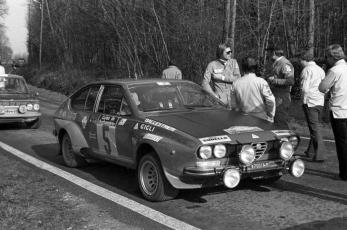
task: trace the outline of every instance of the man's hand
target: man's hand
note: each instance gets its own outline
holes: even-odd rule
[[[273,76],[271,76],[267,78],[268,82],[271,84],[273,84],[275,79],[275,77]]]

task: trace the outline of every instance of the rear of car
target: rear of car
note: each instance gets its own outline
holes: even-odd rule
[[[41,122],[40,117],[41,117],[39,101],[34,95],[30,93],[28,89],[24,78],[17,75],[6,74],[4,75],[0,75],[0,124],[11,123],[24,123],[30,128],[39,128]]]

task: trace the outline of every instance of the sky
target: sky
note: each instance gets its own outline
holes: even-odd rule
[[[26,21],[27,17],[27,8],[28,0],[6,0],[9,9],[8,14],[5,19],[5,24],[7,28],[6,34],[9,39],[10,44],[9,44],[13,51],[13,55],[27,55],[27,49],[26,45],[27,35]]]

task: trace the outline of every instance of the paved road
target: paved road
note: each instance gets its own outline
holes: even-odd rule
[[[205,229],[335,229],[347,229],[347,182],[337,180],[337,163],[335,149],[332,143],[326,143],[328,148],[326,155],[327,160],[323,163],[314,163],[308,162],[306,174],[301,179],[295,179],[287,175],[275,184],[267,186],[249,182],[242,183],[236,190],[227,190],[222,187],[210,189],[182,191],[176,200],[159,203],[151,203],[143,200],[137,188],[135,173],[124,168],[105,163],[95,163],[81,169],[70,169],[65,167],[62,162],[61,156],[57,155],[58,147],[56,140],[52,134],[52,114],[58,106],[51,100],[42,98],[43,125],[39,130],[23,130],[16,126],[10,126],[0,127],[0,141],[53,165],[109,190],[198,228]],[[92,202],[105,209],[112,217],[130,225],[146,229],[162,229],[166,227],[132,212],[118,205],[86,192],[84,189],[68,183],[58,183],[66,189],[70,189],[73,194],[84,197],[88,202]],[[298,152],[303,152],[307,141],[303,140]],[[9,154],[1,149],[0,154]]]

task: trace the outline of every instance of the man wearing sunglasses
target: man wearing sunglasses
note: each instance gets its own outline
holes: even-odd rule
[[[230,108],[236,108],[236,103],[233,86],[233,82],[237,79],[241,77],[239,67],[237,61],[231,57],[233,57],[231,49],[227,44],[223,43],[218,46],[216,53],[217,59],[209,63],[206,69],[202,83],[202,87],[213,96],[220,100]]]

